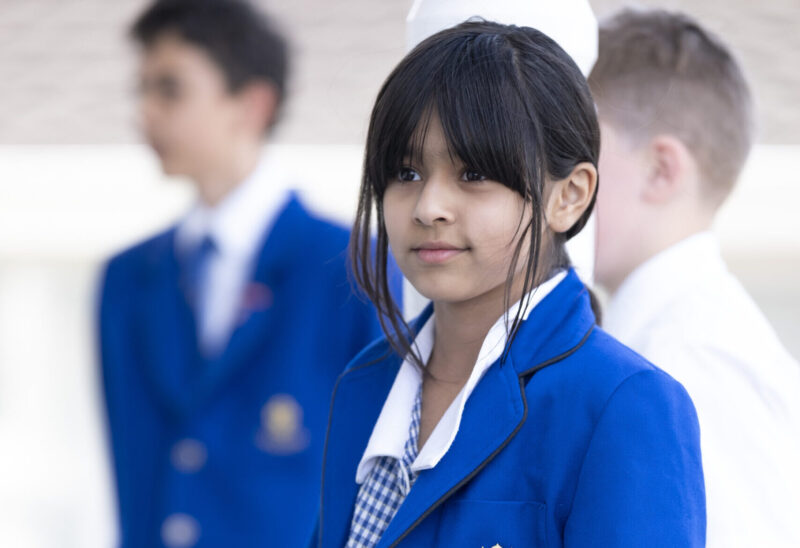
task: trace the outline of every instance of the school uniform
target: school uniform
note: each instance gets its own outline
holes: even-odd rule
[[[566,275],[540,287],[544,293],[534,297],[505,361],[501,361],[506,334],[503,317],[489,331],[469,380],[417,454],[398,444],[398,440],[413,439],[419,380],[410,364],[390,351],[385,339],[374,343],[353,360],[337,382],[332,401],[325,453],[320,514],[311,545],[328,548],[359,544],[381,518],[374,515],[388,498],[374,481],[380,466],[399,454],[402,472],[395,495],[402,499],[375,546],[460,546],[491,547],[574,546],[703,546],[705,535],[704,493],[697,419],[690,399],[680,384],[596,327],[587,290],[572,269]],[[433,337],[430,306],[413,325],[422,359],[431,351]],[[371,481],[381,506],[367,497]]]
[[[300,546],[308,537],[318,503],[321,458],[330,395],[337,375],[354,355],[381,332],[373,308],[354,295],[346,269],[349,231],[312,215],[293,193],[270,190],[273,172],[263,164],[212,212],[199,205],[174,227],[112,258],[104,273],[100,311],[100,353],[118,495],[122,547]],[[191,257],[210,240],[215,261],[206,262],[204,291],[197,291]]]
[[[605,327],[615,336],[663,368],[686,387],[697,408],[702,433],[701,440],[707,491],[709,547],[769,546],[774,547],[800,546],[800,470],[800,367],[781,344],[771,326],[738,281],[726,269],[715,237],[707,232],[690,237],[648,260],[631,273],[610,301],[605,316]]]

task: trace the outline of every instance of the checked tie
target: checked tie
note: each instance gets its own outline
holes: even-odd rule
[[[349,537],[346,548],[372,548],[377,544],[416,480],[417,474],[410,469],[418,453],[418,439],[420,419],[422,390],[420,386],[414,403],[408,437],[404,447],[404,452],[401,459],[385,456],[378,458],[373,469],[362,485],[357,496]]]

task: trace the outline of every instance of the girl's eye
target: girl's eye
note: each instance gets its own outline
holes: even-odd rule
[[[483,181],[487,179],[487,177],[481,173],[475,170],[468,169],[463,172],[462,178],[464,181],[471,182],[478,182]]]
[[[406,182],[419,181],[421,178],[419,174],[413,169],[408,167],[401,167],[397,175],[397,180],[401,182]]]

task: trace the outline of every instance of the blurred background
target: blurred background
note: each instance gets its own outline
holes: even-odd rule
[[[146,3],[141,0],[0,0],[0,547],[105,547],[113,545],[115,516],[94,357],[93,319],[98,268],[109,254],[173,222],[193,200],[192,191],[185,182],[162,179],[157,162],[138,136],[134,101],[136,52],[127,39],[127,26]],[[737,52],[756,94],[760,130],[758,142],[738,187],[720,215],[716,228],[730,267],[750,291],[795,357],[800,357],[800,215],[797,211],[800,200],[800,72],[800,3],[796,0],[639,1],[639,5],[685,10],[720,35]],[[382,80],[404,53],[404,20],[412,0],[258,1],[278,19],[293,44],[294,68],[286,114],[273,140],[307,200],[331,216],[348,223],[353,213],[368,113]],[[599,17],[627,3],[615,0],[593,0],[592,4]]]

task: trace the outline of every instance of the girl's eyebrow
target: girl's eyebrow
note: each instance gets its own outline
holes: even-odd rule
[[[403,156],[406,157],[421,156],[423,151],[422,147],[418,145],[419,146],[415,146],[411,143],[408,143],[404,150]]]
[[[404,151],[400,161],[407,164],[423,161],[423,152],[420,148],[416,149],[414,147],[408,146]]]
[[[436,150],[428,150],[428,153],[435,157],[447,157],[455,163],[464,163],[449,145],[445,144],[443,148]],[[404,161],[408,160],[409,161],[416,159],[423,160],[426,152],[423,147],[414,147],[410,146],[405,149],[402,157]]]

